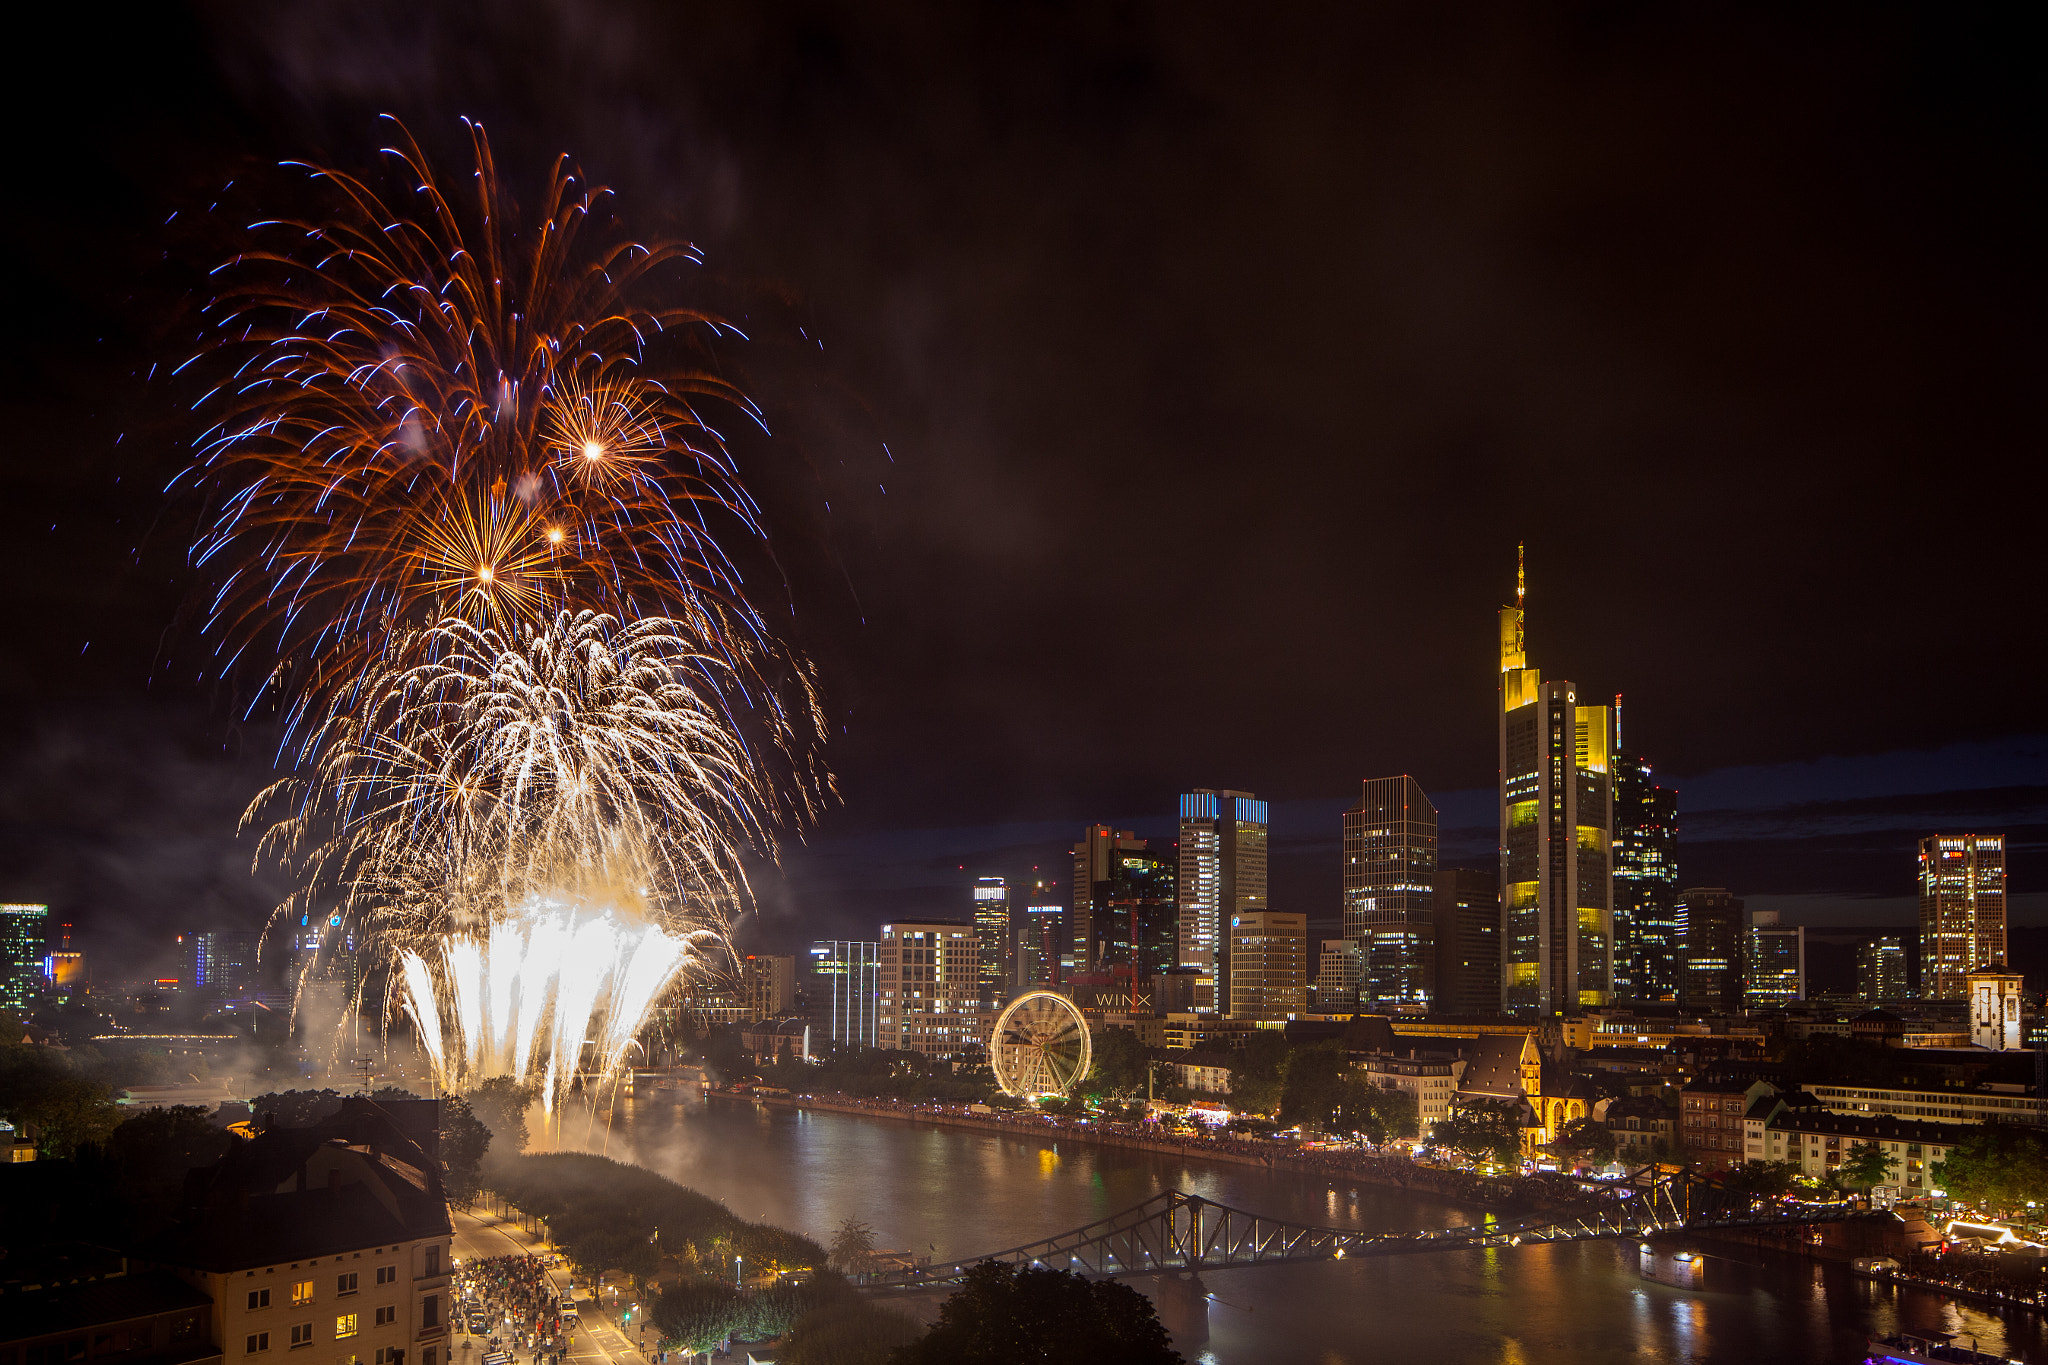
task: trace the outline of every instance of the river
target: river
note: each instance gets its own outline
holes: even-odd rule
[[[1210,1294],[1206,1341],[1177,1343],[1190,1361],[1222,1365],[1483,1365],[1617,1365],[1621,1362],[1828,1362],[1861,1362],[1864,1332],[1905,1326],[1974,1334],[1984,1349],[2048,1363],[2048,1335],[2034,1316],[1997,1312],[1858,1279],[1838,1265],[1736,1248],[1709,1252],[1706,1290],[1684,1291],[1641,1280],[1633,1246],[1601,1242],[1206,1271]],[[857,1116],[773,1109],[719,1099],[700,1104],[631,1104],[610,1137],[610,1151],[718,1198],[743,1217],[795,1228],[825,1243],[847,1217],[870,1224],[882,1248],[913,1249],[942,1262],[1027,1242],[1090,1222],[1173,1187],[1259,1214],[1335,1226],[1403,1230],[1464,1224],[1476,1213],[1404,1191],[1065,1142],[1042,1142]],[[1130,1280],[1150,1292],[1150,1276]]]

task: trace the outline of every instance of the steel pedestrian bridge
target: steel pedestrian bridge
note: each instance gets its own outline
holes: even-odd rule
[[[1013,1265],[1037,1265],[1097,1278],[1156,1272],[1202,1272],[1239,1266],[1494,1248],[1508,1248],[1688,1230],[1765,1230],[1811,1224],[1892,1217],[1845,1200],[1807,1202],[1748,1194],[1690,1174],[1660,1175],[1645,1167],[1615,1181],[1580,1181],[1586,1193],[1569,1203],[1517,1221],[1495,1221],[1431,1231],[1375,1232],[1300,1224],[1250,1213],[1172,1189],[1109,1217],[1039,1241],[945,1264],[895,1270],[866,1277],[862,1287],[872,1291],[920,1290],[954,1285],[975,1265],[992,1260]]]

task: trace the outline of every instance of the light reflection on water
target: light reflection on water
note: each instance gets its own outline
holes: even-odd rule
[[[1187,1358],[1217,1365],[1412,1365],[1608,1365],[1612,1363],[1861,1362],[1865,1332],[1929,1327],[1975,1335],[1986,1350],[2048,1362],[2048,1336],[2030,1315],[2010,1317],[1857,1279],[1842,1267],[1736,1248],[1710,1257],[1707,1290],[1691,1292],[1641,1280],[1634,1240],[1209,1271],[1209,1341],[1181,1346]],[[789,1226],[824,1241],[846,1217],[873,1227],[879,1245],[948,1260],[1029,1242],[1124,1209],[1169,1186],[1253,1212],[1318,1224],[1403,1230],[1466,1224],[1478,1216],[1417,1194],[1245,1167],[838,1115],[765,1109],[723,1100],[697,1105],[644,1104],[628,1112],[613,1131],[610,1150],[721,1199],[742,1216]]]

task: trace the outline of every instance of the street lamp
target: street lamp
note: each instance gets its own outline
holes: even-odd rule
[[[736,1288],[743,1288],[743,1284],[741,1276],[741,1270],[742,1256],[735,1255],[735,1280]]]

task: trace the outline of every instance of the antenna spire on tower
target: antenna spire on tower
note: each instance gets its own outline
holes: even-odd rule
[[[1517,580],[1516,593],[1517,609],[1522,608],[1524,602],[1526,586],[1524,551],[1524,545],[1518,542],[1517,553]]]

